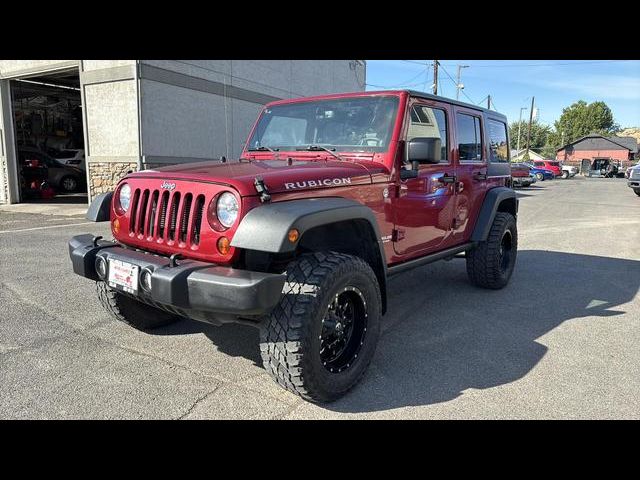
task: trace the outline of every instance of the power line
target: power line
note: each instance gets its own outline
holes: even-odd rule
[[[474,68],[516,68],[527,67],[550,66],[568,66],[584,64],[598,64],[607,63],[622,62],[635,61],[633,60],[605,60],[603,61],[575,61],[564,63],[557,63],[535,64],[523,64],[519,65],[509,64],[508,65],[502,64],[476,64],[470,65]],[[448,66],[454,66],[458,64],[444,64]],[[412,63],[419,63],[417,62],[409,62]],[[439,65],[443,65],[442,63]]]
[[[440,65],[447,76],[452,82],[457,88],[457,83],[444,67],[443,68],[441,63]],[[466,93],[463,89],[462,92],[462,93],[471,103],[476,104]]]

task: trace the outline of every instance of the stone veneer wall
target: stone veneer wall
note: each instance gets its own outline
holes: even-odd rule
[[[91,197],[114,190],[119,180],[125,176],[130,170],[137,171],[137,163],[107,162],[89,162],[89,180],[90,182],[89,189]],[[169,166],[167,163],[148,163],[143,165],[143,169],[151,169]]]
[[[92,199],[99,194],[113,191],[119,180],[123,177],[131,170],[137,171],[137,163],[105,162],[90,162],[88,166],[89,170],[89,190]]]

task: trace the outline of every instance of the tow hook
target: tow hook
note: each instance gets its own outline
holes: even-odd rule
[[[169,259],[169,267],[172,268],[178,266],[177,261],[177,260],[182,258],[182,255],[179,253],[175,253],[171,255]]]

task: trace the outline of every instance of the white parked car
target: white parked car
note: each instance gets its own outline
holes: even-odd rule
[[[562,178],[565,179],[575,176],[578,172],[578,168],[574,166],[571,166],[562,164],[561,166],[562,172]]]
[[[81,169],[86,171],[85,154],[84,149],[64,149],[59,152],[55,154],[55,158],[60,162],[66,165],[73,166]]]

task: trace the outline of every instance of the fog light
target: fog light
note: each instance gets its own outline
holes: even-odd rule
[[[95,262],[95,264],[96,272],[100,279],[105,280],[107,276],[107,266],[106,262],[103,257],[99,256],[97,256]]]
[[[152,274],[150,270],[144,269],[141,273],[140,279],[140,283],[144,291],[151,292],[152,286],[151,280],[151,276]]]
[[[222,255],[226,255],[229,253],[230,249],[230,242],[228,238],[223,236],[222,235],[217,242],[217,247],[219,251]]]

